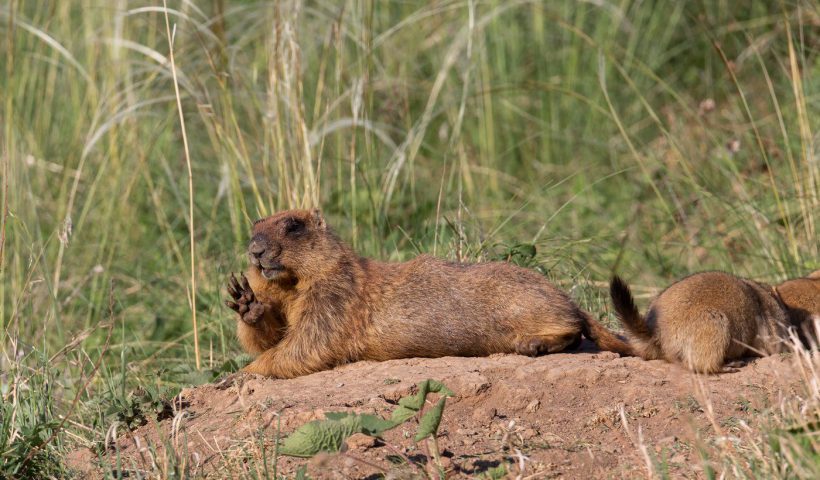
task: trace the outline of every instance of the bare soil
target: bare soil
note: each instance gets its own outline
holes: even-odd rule
[[[534,357],[499,355],[483,358],[410,359],[382,362],[361,362],[291,380],[275,380],[249,376],[227,390],[205,385],[182,391],[185,407],[175,419],[151,422],[130,433],[119,432],[115,447],[106,455],[113,464],[117,450],[125,470],[152,470],[152,457],[162,467],[165,446],[174,445],[178,454],[187,450],[188,467],[211,478],[264,468],[258,459],[266,455],[271,470],[277,429],[282,437],[308,421],[324,418],[324,411],[351,411],[372,413],[388,417],[398,399],[414,392],[417,383],[429,378],[441,381],[457,394],[447,402],[437,441],[448,478],[479,477],[504,462],[512,478],[638,478],[647,476],[647,457],[666,464],[674,477],[698,478],[703,476],[703,454],[715,459],[717,443],[740,433],[741,421],[756,427],[767,420],[766,410],[778,405],[783,396],[799,394],[804,387],[789,355],[752,359],[737,372],[701,377],[665,362],[620,357],[608,352],[596,352],[586,341],[579,352]],[[381,442],[359,434],[350,438],[345,453],[304,459],[280,456],[277,471],[291,477],[299,466],[306,465],[311,478],[377,478],[381,471],[396,479],[417,476],[427,460],[427,442],[413,443],[414,424],[406,424],[388,432]],[[73,466],[94,477],[102,474],[91,453],[77,450],[70,457]],[[396,460],[404,456],[419,464],[411,467]]]

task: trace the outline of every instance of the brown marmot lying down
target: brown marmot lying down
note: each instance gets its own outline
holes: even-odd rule
[[[583,331],[589,335],[606,330],[561,291],[536,272],[504,262],[455,263],[424,255],[403,263],[389,263],[360,257],[333,233],[318,210],[288,210],[255,222],[248,251],[251,266],[239,280],[232,276],[227,289],[234,299],[226,304],[239,313],[238,336],[245,350],[258,356],[243,371],[280,378],[292,378],[360,360],[383,360],[413,357],[483,356],[495,353],[516,353],[532,355],[564,351],[578,346]],[[600,347],[616,351],[627,346],[614,336],[610,343]]]

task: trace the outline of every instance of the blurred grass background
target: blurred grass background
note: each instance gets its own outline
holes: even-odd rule
[[[34,451],[43,469],[57,468],[64,443],[101,441],[135,385],[175,386],[208,379],[194,372],[190,239],[194,238],[195,303],[203,368],[214,370],[237,355],[233,314],[221,305],[225,275],[242,269],[250,221],[282,208],[320,206],[341,235],[365,255],[401,261],[423,251],[465,260],[506,258],[519,245],[535,245],[537,254],[520,258],[572,292],[587,310],[606,315],[605,282],[614,270],[631,280],[644,298],[688,272],[717,268],[771,282],[819,268],[820,154],[818,150],[820,6],[811,0],[579,1],[347,1],[263,2],[216,0],[174,0],[167,3],[181,102],[190,149],[193,191],[191,200],[162,3],[154,1],[92,0],[30,2],[0,1],[0,98],[2,105],[2,222],[0,226],[3,422],[0,451],[12,452],[15,438],[49,446]],[[9,468],[33,468],[18,455]]]

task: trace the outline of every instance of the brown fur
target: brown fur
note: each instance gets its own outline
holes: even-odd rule
[[[703,373],[715,373],[725,370],[725,363],[747,356],[772,354],[786,350],[790,327],[797,328],[804,342],[808,342],[814,329],[807,327],[810,319],[820,319],[820,270],[805,278],[790,280],[773,288],[769,286],[721,272],[705,272],[692,275],[672,284],[652,302],[646,316],[642,316],[635,305],[629,287],[618,276],[614,277],[610,285],[610,293],[616,313],[629,334],[629,345],[633,354],[648,360],[661,359],[682,364],[693,371]],[[601,336],[614,335],[605,331]]]
[[[282,212],[255,223],[249,251],[251,265],[242,281],[232,279],[228,289],[235,301],[227,304],[240,313],[239,338],[247,351],[260,354],[244,371],[281,378],[300,376],[358,360],[383,360],[413,357],[482,356],[497,353],[519,353],[531,355],[561,351],[576,346],[589,322],[596,323],[567,296],[534,271],[499,262],[467,264],[449,262],[425,255],[404,263],[388,263],[359,257],[332,232],[318,211],[295,210]]]
[[[820,325],[820,269],[807,276],[808,277],[789,280],[775,287],[775,291],[787,309],[791,323],[796,327],[799,337],[805,346],[815,348],[817,347],[817,329]]]

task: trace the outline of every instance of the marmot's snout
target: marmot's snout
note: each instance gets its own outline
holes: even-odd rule
[[[277,277],[284,269],[278,258],[281,252],[281,247],[278,243],[269,241],[265,235],[257,234],[252,238],[248,248],[248,254],[250,263],[255,267],[259,268],[265,278],[271,280]]]

